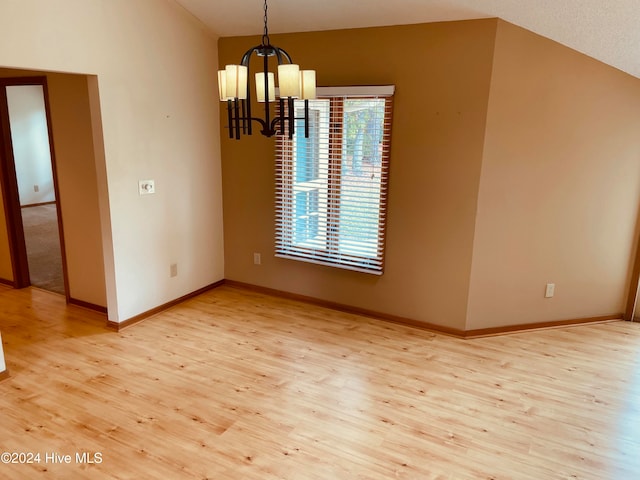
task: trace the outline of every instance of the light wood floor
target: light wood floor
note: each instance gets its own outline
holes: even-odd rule
[[[523,479],[640,479],[640,325],[622,322],[540,331],[467,341],[223,286],[118,333],[106,330],[102,317],[76,307],[65,307],[63,297],[35,289],[18,291],[0,288],[0,327],[11,377],[0,385],[0,451],[41,453],[40,464],[0,466],[0,478],[131,479]],[[75,464],[75,452],[102,453],[102,464]],[[71,465],[44,463],[46,454],[73,455]]]

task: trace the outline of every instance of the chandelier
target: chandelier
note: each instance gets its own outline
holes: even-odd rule
[[[309,137],[309,100],[316,97],[316,72],[312,70],[300,70],[298,65],[293,63],[289,54],[284,50],[271,44],[268,31],[267,0],[264,0],[264,30],[261,44],[250,49],[244,54],[239,65],[226,65],[225,69],[218,71],[219,100],[227,103],[229,138],[240,139],[241,134],[252,135],[252,122],[257,122],[261,127],[260,133],[268,137],[288,134],[289,138],[293,138],[296,120],[304,120],[305,137]],[[258,103],[264,103],[264,118],[252,117],[251,100],[252,92],[249,74],[249,64],[253,53],[262,58],[262,71],[255,73],[255,94]],[[295,117],[294,99],[304,100],[304,117]],[[276,57],[277,63],[278,89],[276,85],[274,72],[269,72],[269,57]],[[279,101],[279,109],[272,112],[271,104]]]

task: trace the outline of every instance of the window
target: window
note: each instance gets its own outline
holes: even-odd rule
[[[392,101],[393,87],[345,87],[341,88],[318,88],[318,99],[309,101],[309,138],[304,137],[304,101],[295,101],[296,129],[292,139],[278,135],[276,169],[276,256],[328,265],[382,275],[384,262],[384,238],[386,214]]]

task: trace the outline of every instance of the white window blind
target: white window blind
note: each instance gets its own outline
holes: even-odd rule
[[[318,90],[318,99],[309,101],[309,137],[305,138],[303,101],[295,101],[296,128],[292,139],[278,135],[276,161],[276,256],[340,267],[375,274],[382,274],[384,265],[384,253],[393,87],[343,87]]]

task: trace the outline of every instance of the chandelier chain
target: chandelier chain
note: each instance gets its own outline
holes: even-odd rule
[[[270,45],[270,41],[268,31],[268,17],[267,12],[268,8],[267,4],[267,0],[265,0],[264,3],[264,31],[262,39],[262,44],[265,45]]]

